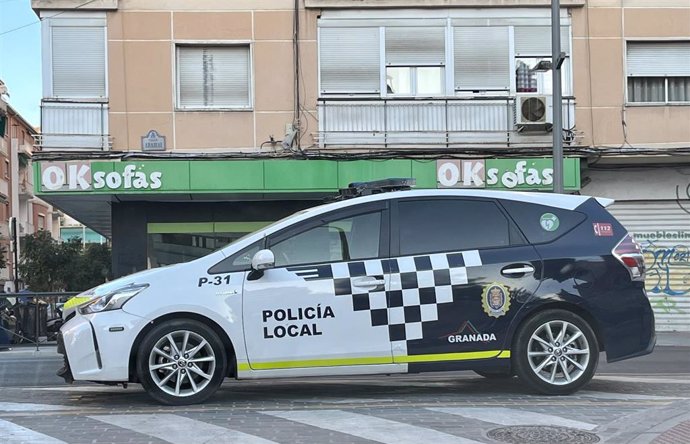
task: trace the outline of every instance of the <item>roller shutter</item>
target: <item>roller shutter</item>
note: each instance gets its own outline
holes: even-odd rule
[[[354,93],[371,94],[380,92],[380,33],[379,28],[371,27],[353,28],[320,28],[319,36],[320,89],[323,94]]]
[[[54,97],[79,98],[93,98],[106,96],[105,85],[105,28],[101,26],[54,26],[52,28],[51,42],[52,48],[52,88]]]
[[[646,288],[655,313],[657,331],[690,331],[690,200],[651,201],[618,202],[607,209],[634,235],[643,248],[647,269]]]
[[[690,76],[690,42],[628,42],[626,55],[627,71],[627,75],[633,77],[643,77]]]

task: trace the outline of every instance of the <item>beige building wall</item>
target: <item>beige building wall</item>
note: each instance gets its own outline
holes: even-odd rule
[[[166,137],[168,151],[256,150],[271,137],[281,140],[294,119],[292,35],[292,0],[101,0],[112,9],[107,10],[108,34],[108,75],[110,110],[109,120],[114,150],[140,150],[141,137],[153,128]],[[574,95],[576,99],[576,125],[584,146],[624,147],[659,147],[688,146],[690,142],[690,105],[661,106],[626,103],[625,47],[628,40],[690,40],[690,0],[562,0],[562,6],[569,8],[572,18]],[[239,41],[251,43],[253,88],[252,110],[247,111],[182,111],[175,108],[175,42],[202,42],[209,41]],[[322,7],[366,8],[371,7],[412,7],[549,6],[546,0],[364,0],[357,2],[342,0],[303,0],[309,9],[300,9],[301,32],[300,36],[302,76],[300,80],[303,111],[301,115],[302,147],[313,146],[312,134],[317,128],[317,19]],[[32,0],[35,6],[72,4],[77,0]]]
[[[165,136],[168,151],[256,150],[272,136],[278,141],[284,138],[286,127],[294,122],[294,90],[292,38],[294,1],[290,0],[226,1],[189,1],[121,0],[116,11],[107,12],[109,98],[110,102],[110,133],[113,137],[113,150],[140,150],[142,136],[153,128]],[[251,47],[253,92],[252,109],[245,111],[190,111],[176,109],[175,46],[179,42],[249,43]],[[300,10],[301,108],[302,146],[312,145],[311,133],[316,127],[317,58],[316,27],[318,10]],[[264,150],[271,150],[271,144],[264,144]]]
[[[589,0],[586,7],[572,9],[572,18],[574,81],[574,92],[577,100],[576,117],[577,127],[584,134],[583,145],[622,147],[669,147],[690,145],[690,105],[675,105],[669,106],[630,104],[625,103],[627,85],[625,61],[626,40],[690,40],[690,0]]]

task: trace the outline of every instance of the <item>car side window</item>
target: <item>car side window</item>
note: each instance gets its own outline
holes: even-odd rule
[[[398,204],[398,218],[400,254],[404,256],[427,253],[507,246],[511,244],[511,226],[508,220],[497,204],[491,201],[456,199],[421,199],[417,200],[401,200]]]
[[[575,228],[587,218],[586,214],[573,210],[568,210],[531,203],[506,200],[502,200],[501,203],[522,231],[530,243],[537,244],[550,242],[556,239]]]
[[[334,220],[314,227],[271,245],[270,249],[274,254],[276,267],[344,261],[379,257],[379,250],[382,212],[378,211]]]
[[[208,271],[209,274],[216,274],[243,271],[247,271],[251,269],[251,262],[253,257],[263,246],[264,241],[263,239],[248,246],[236,253],[224,259],[220,262],[211,267]]]

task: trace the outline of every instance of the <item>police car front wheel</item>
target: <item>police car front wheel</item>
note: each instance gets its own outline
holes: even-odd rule
[[[162,403],[172,405],[182,405],[199,403],[209,398],[221,384],[226,372],[226,357],[224,345],[217,334],[209,327],[195,320],[179,319],[166,321],[155,327],[146,335],[139,349],[137,357],[137,372],[142,385],[150,396]]]
[[[550,395],[560,395],[573,393],[591,380],[597,367],[599,352],[598,342],[592,329],[585,320],[573,313],[565,310],[547,310],[534,316],[523,325],[516,338],[514,350],[514,363],[517,375],[536,391]]]

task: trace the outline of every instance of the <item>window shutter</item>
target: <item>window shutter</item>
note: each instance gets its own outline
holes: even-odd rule
[[[250,96],[249,47],[178,47],[179,93],[179,106],[183,108],[199,108],[250,107]]]
[[[380,39],[379,28],[371,27],[336,28],[324,27],[319,30],[319,39],[320,51],[319,55],[320,73],[320,88],[322,93],[380,93]]]
[[[385,29],[385,41],[386,65],[408,66],[431,65],[439,66],[445,64],[445,29],[440,27],[389,27]]]
[[[53,96],[78,98],[83,97],[105,97],[105,28],[98,26],[51,26]]]
[[[510,86],[510,67],[509,36],[507,27],[454,27],[454,36],[455,83],[456,89],[469,90],[496,90],[503,89],[508,90]]]
[[[551,28],[547,26],[514,26],[514,35],[515,55],[524,57],[533,56],[551,56]],[[570,48],[569,27],[563,26],[561,29],[561,51],[570,54]]]
[[[634,77],[657,77],[690,76],[690,42],[627,42],[627,75]]]

